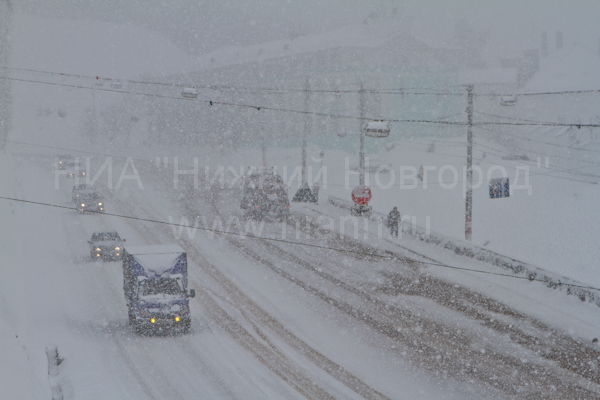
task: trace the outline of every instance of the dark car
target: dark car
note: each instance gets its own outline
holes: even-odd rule
[[[72,161],[75,159],[69,154],[65,154],[57,156],[57,167],[59,170],[63,170],[67,169],[67,163]]]
[[[86,211],[91,212],[103,212],[105,207],[103,197],[94,190],[90,190],[83,193],[78,196],[75,201],[77,210],[84,212]]]
[[[85,196],[91,194],[95,192],[95,189],[91,186],[87,184],[78,184],[73,186],[72,195],[72,200],[74,201],[78,201],[79,197]]]
[[[82,162],[77,160],[73,160],[69,161],[64,162],[64,168],[58,168],[60,169],[68,170],[67,175],[70,178],[80,177],[84,177],[86,176],[86,172],[85,167],[84,167]]]
[[[116,231],[110,231],[108,232],[97,232],[93,233],[90,242],[89,240],[91,256],[92,260],[99,260],[110,261],[121,260],[123,253],[123,244],[126,239],[121,239]]]

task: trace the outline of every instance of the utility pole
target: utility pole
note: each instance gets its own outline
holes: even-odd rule
[[[91,131],[91,138],[92,136],[91,142],[94,143],[96,139],[97,128],[96,123],[97,123],[96,118],[96,86],[94,85],[92,89],[92,105],[91,116],[92,120]]]
[[[359,162],[359,185],[362,186],[364,185],[364,166],[365,162],[364,151],[364,131],[363,124],[364,126],[365,108],[365,93],[364,88],[362,82],[360,86],[359,97],[360,127],[360,139]]]
[[[308,113],[310,97],[309,86],[309,79],[307,76],[305,87],[305,105],[304,128],[302,152],[302,181],[300,187],[292,199],[292,202],[311,202],[315,203],[318,201],[309,187],[307,181],[307,138],[311,120]]]
[[[467,165],[466,176],[467,180],[466,187],[466,204],[465,227],[465,239],[471,242],[472,236],[472,182],[473,178],[472,163],[473,139],[472,125],[473,123],[473,85],[468,85],[467,88],[468,97],[467,98],[468,102],[467,107],[468,120],[467,145]]]
[[[309,127],[309,122],[310,122],[308,114],[308,110],[310,98],[309,85],[309,79],[307,76],[305,84],[305,101],[304,110],[306,113],[304,119],[304,127],[302,149],[302,183],[307,182],[306,172],[307,156],[307,139]]]
[[[262,139],[261,147],[262,155],[262,163],[264,168],[267,169],[267,152],[266,131],[267,125],[264,117],[264,113],[258,115],[258,121],[257,125],[260,130],[260,136]],[[259,94],[259,101],[261,105],[265,103],[263,94]]]
[[[0,150],[4,150],[9,131],[12,124],[12,84],[10,80],[3,79],[0,83]],[[10,35],[12,20],[12,13],[13,9],[11,0],[0,0],[0,65],[5,66],[10,66]],[[9,76],[10,70],[4,70],[5,75]]]

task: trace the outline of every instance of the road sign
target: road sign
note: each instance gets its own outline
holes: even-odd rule
[[[366,124],[365,129],[365,135],[370,137],[379,138],[384,138],[389,136],[391,128],[390,123],[385,121],[371,121]]]
[[[496,179],[491,179],[489,183],[489,195],[492,199],[496,198],[500,198],[509,197],[510,193],[509,186],[509,178],[498,178]]]
[[[353,202],[357,204],[358,205],[367,205],[370,200],[372,196],[371,189],[365,186],[358,186],[353,189],[352,194],[351,192]]]

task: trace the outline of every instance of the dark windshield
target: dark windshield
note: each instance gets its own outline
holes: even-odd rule
[[[81,198],[81,201],[97,201],[101,200],[101,196],[98,194],[94,192],[90,193],[84,193]]]
[[[97,233],[93,234],[92,239],[94,241],[116,241],[120,240],[120,238],[117,232],[103,232],[101,233]]]
[[[177,280],[168,278],[158,278],[160,279],[145,280],[140,283],[140,292],[141,296],[145,296],[161,294],[177,295],[182,293],[182,291]]]

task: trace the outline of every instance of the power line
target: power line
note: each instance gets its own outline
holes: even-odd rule
[[[558,176],[554,175],[547,175],[550,173],[571,173],[576,169],[561,169],[549,168],[551,171],[547,173],[530,173],[530,175],[540,175],[566,180],[585,183],[592,184],[598,184],[598,182],[589,181],[563,177]],[[501,150],[488,146],[480,144],[475,144],[479,147],[481,147],[504,153],[508,155],[512,155],[512,153]],[[579,175],[589,176],[595,178],[600,178],[600,176],[593,174],[581,174]],[[526,163],[530,165],[535,165],[531,161],[525,160],[519,160]],[[588,166],[581,168],[589,168]]]
[[[537,123],[543,123],[543,121],[538,121],[526,119],[516,118],[507,117],[493,114],[485,113],[483,112],[473,111],[477,114],[489,116],[491,116],[504,119],[519,121]]]
[[[37,144],[12,140],[6,140],[6,142],[30,146],[52,149],[71,152],[88,154],[106,157],[110,157],[120,159],[130,159],[134,161],[153,163],[153,160],[149,160],[130,157],[114,155],[105,153],[93,152],[86,150],[73,149],[61,147],[44,145]]]
[[[124,82],[134,84],[157,85],[175,87],[188,87],[192,86],[212,90],[230,90],[254,92],[258,91],[273,92],[280,92],[284,91],[291,92],[299,92],[303,93],[307,90],[301,88],[263,87],[243,87],[227,85],[202,85],[190,84],[172,83],[152,81],[146,81],[126,79],[112,78],[97,76],[76,74],[56,72],[23,68],[0,66],[0,68],[11,70],[45,74],[53,76],[72,77],[86,79],[92,79],[104,82]],[[307,92],[316,93],[331,93],[335,94],[348,93],[359,93],[358,90],[317,89],[316,89],[312,89]],[[435,90],[426,88],[409,87],[407,88],[396,89],[403,94],[421,94],[419,93],[407,93],[406,90]],[[380,93],[387,94],[380,90],[373,90],[365,90],[365,93]],[[441,95],[438,93],[421,93],[428,95]],[[359,83],[349,83],[348,85],[359,85]],[[462,95],[459,92],[452,95]]]
[[[163,95],[152,93],[136,92],[98,87],[92,87],[40,81],[7,77],[0,76],[0,79],[5,79],[15,81],[30,83],[42,84],[54,86],[110,92],[130,94],[152,97],[189,101],[196,101],[206,103],[210,105],[220,105],[256,109],[257,111],[264,110],[279,112],[283,112],[312,115],[331,118],[358,120],[372,120],[369,118],[362,118],[353,116],[329,114],[325,113],[269,107],[242,104],[216,101],[208,99],[195,99]],[[414,123],[427,123],[453,125],[465,125],[459,122],[454,122],[427,120],[396,120],[387,120],[391,122]]]
[[[6,77],[0,76],[0,79],[5,79],[15,81],[48,85],[109,92],[130,94],[144,96],[187,101],[196,101],[206,103],[210,105],[219,105],[255,109],[258,111],[265,110],[269,111],[311,115],[330,118],[371,121],[373,118],[364,118],[346,115],[340,115],[298,110],[270,107],[224,102],[207,99],[193,99],[181,97],[170,96],[153,93],[135,92],[123,90],[65,84]],[[480,122],[478,123],[473,123],[473,126],[500,125],[517,126],[551,126],[558,127],[562,126],[567,127],[600,127],[598,124],[573,124],[548,122],[542,123],[530,123]],[[419,119],[393,119],[383,118],[383,120],[396,123],[420,123],[442,125],[467,126],[467,122],[433,120]]]
[[[197,229],[219,233],[239,235],[238,233],[222,231],[207,228],[195,227],[191,227],[186,225],[146,219],[141,218],[108,213],[101,214],[112,216],[170,225]],[[271,238],[259,237],[248,233],[248,235],[258,239],[277,241],[332,250],[388,258],[390,257],[380,255],[327,247],[314,245]],[[103,153],[75,150],[66,148],[28,143],[8,140],[8,142],[45,148],[49,148],[66,151],[77,151],[90,154],[124,159],[129,157],[111,155]],[[455,269],[509,277],[521,279],[531,279],[502,274],[451,266],[447,265],[430,263],[422,263],[428,265],[452,268]],[[44,203],[12,198],[0,197],[2,199],[22,202],[78,211],[77,208]],[[575,285],[568,285],[570,286],[600,290],[600,289]],[[134,159],[137,161],[147,162],[151,163],[154,161],[141,159]],[[441,182],[427,182],[427,184],[441,184]],[[551,176],[550,177],[572,180],[573,179]],[[595,184],[595,182],[581,181],[579,182],[591,183]],[[546,175],[541,173],[535,174],[533,175]],[[92,211],[86,211],[84,212],[95,213]],[[395,259],[404,260],[409,260],[398,258]],[[541,280],[536,281],[545,282]],[[496,149],[492,150],[501,151]],[[417,150],[419,149],[411,148]]]
[[[66,73],[47,71],[23,68],[0,66],[0,68],[12,70],[37,73],[49,75],[53,76],[70,77],[85,79],[90,79],[102,82],[126,83],[137,84],[156,85],[174,87],[189,87],[193,85],[189,84],[173,83],[151,81],[146,81],[126,79],[114,78],[97,76]],[[203,86],[205,88],[209,87]]]
[[[198,86],[196,87],[212,90],[226,90],[247,91],[282,92],[282,91],[303,93],[307,91],[303,88],[251,87],[239,87],[228,85],[202,85],[134,80],[66,73],[55,72],[23,68],[0,66],[4,69],[46,74],[56,76],[60,76],[93,79],[100,81],[117,82],[125,82],[135,84],[157,85],[173,87],[181,87]],[[365,89],[365,93],[374,94],[405,95],[448,96],[464,96],[465,94],[461,92],[439,92],[439,88],[401,87],[400,88],[384,89]],[[473,93],[474,96],[494,97],[505,96],[533,96],[554,95],[596,93],[600,92],[600,89],[583,90],[549,91],[543,92],[515,93],[506,94],[501,93]],[[312,89],[308,92],[315,93],[330,93],[335,94],[350,93],[359,94],[360,90],[313,89]],[[407,90],[420,90],[420,92],[407,92]],[[466,85],[451,85],[453,87],[464,86]],[[351,83],[347,85],[358,85],[358,83]]]
[[[416,262],[424,265],[433,266],[478,273],[506,277],[516,279],[549,283],[545,280],[486,271],[453,266],[445,264],[420,261],[415,260],[404,257],[392,256],[347,249],[330,247],[314,244],[290,241],[288,240],[257,236],[251,233],[247,233],[243,236],[247,236],[256,239],[277,242],[340,252],[376,257],[386,259],[390,259],[407,262]],[[240,236],[240,233],[188,225],[125,215],[103,212],[99,212],[86,210],[85,213],[98,214],[127,219],[185,228],[230,235]],[[55,204],[34,201],[0,196],[0,199],[50,207],[69,210],[80,211],[75,207],[63,206]],[[600,291],[600,288],[589,286],[565,283],[560,283],[557,285]]]
[[[523,147],[514,145],[512,145],[516,148],[525,151],[529,151],[542,155],[549,157],[553,157],[568,160],[580,162],[590,164],[592,164],[596,166],[600,165],[600,163],[592,161],[563,156],[554,154],[549,154],[535,150],[531,149],[527,149]],[[497,133],[488,129],[482,128],[481,127],[479,128],[488,132],[495,133]],[[528,140],[530,139],[523,137],[519,137],[524,140]]]
[[[64,151],[74,153],[81,153],[94,155],[106,157],[110,157],[118,159],[130,159],[134,161],[143,162],[152,164],[156,161],[152,160],[142,159],[124,156],[121,156],[103,153],[93,152],[86,150],[73,149],[61,147],[44,145],[37,144],[18,141],[12,140],[6,140],[6,142],[11,143],[31,146],[51,149]],[[449,184],[449,183],[442,181],[427,181],[426,184]],[[346,185],[340,185],[328,183],[327,186],[340,187],[346,187]],[[180,167],[193,168],[191,165],[179,164]],[[444,153],[435,153],[438,154],[442,154],[452,156]],[[419,150],[418,149],[410,147],[406,147],[412,149]],[[461,180],[456,182],[459,183],[463,181]],[[461,156],[455,156],[461,158]]]
[[[135,92],[123,90],[103,88],[104,87],[92,87],[62,83],[48,82],[26,79],[7,77],[0,76],[0,79],[3,79],[21,82],[40,84],[63,87],[67,87],[79,89],[83,89],[101,91],[119,93],[131,94],[144,96],[175,99],[187,101],[193,101],[193,99],[187,98],[170,96],[153,93]]]
[[[548,145],[556,147],[563,148],[571,150],[582,151],[596,153],[600,154],[600,151],[595,150],[591,149],[581,148],[576,148],[568,146],[537,140],[517,135],[505,133],[501,134],[504,135],[518,138],[529,141]]]
[[[534,96],[557,95],[573,94],[596,93],[600,92],[600,90],[596,89],[591,89],[587,90],[577,90],[555,91],[540,92],[520,93],[473,93],[474,96],[487,97],[518,96]],[[464,93],[442,92],[420,93],[411,93],[405,92],[400,89],[390,89],[387,91],[378,91],[377,94],[420,94],[425,95],[448,96],[464,96]]]
[[[546,176],[553,178],[566,180],[576,182],[591,184],[599,184],[597,182],[582,180],[575,179],[552,175],[548,175],[548,173],[537,173],[533,172],[529,174],[535,176],[537,175]],[[462,156],[437,152],[439,153],[430,153],[436,155],[443,155],[445,156],[463,159],[466,157]],[[483,145],[475,143],[475,146],[481,147],[485,147],[493,150],[502,152],[508,155],[511,155],[511,153],[500,150]],[[424,150],[404,145],[398,144],[398,146],[418,151],[425,153],[429,153]],[[483,159],[478,160],[474,160],[479,163],[483,163],[493,165],[498,165],[487,161],[483,161]],[[507,166],[501,166],[505,168],[514,169],[513,167]],[[568,170],[562,171],[559,170],[555,171],[550,172],[565,172]],[[431,182],[433,184],[437,184],[441,182]],[[502,157],[500,154],[496,154],[497,156]],[[427,182],[428,185],[430,182]]]
[[[155,160],[149,160],[130,157],[113,155],[104,153],[93,152],[86,150],[71,149],[62,147],[44,145],[10,140],[6,140],[6,142],[18,144],[52,149],[71,152],[77,152],[87,154],[123,159],[130,159],[134,161],[144,162],[152,164]],[[548,175],[548,173],[531,173],[531,175],[541,175],[559,179],[592,184],[597,184],[597,182],[573,179],[558,176]],[[444,153],[433,153],[437,155],[443,155],[451,157],[464,159],[464,156],[461,156]],[[450,184],[442,181],[427,181],[426,184]],[[423,152],[425,151],[417,148],[404,145],[397,145],[399,146]],[[193,168],[193,166],[180,164],[181,167]],[[484,163],[494,165],[494,164],[481,160],[475,160]],[[504,151],[489,147],[487,148],[497,151]],[[486,147],[486,146],[475,143],[475,145],[481,147]],[[340,186],[342,185],[328,184],[328,186]],[[461,180],[456,182],[459,183],[463,181]],[[506,154],[511,154],[507,152],[503,152]],[[505,167],[509,169],[513,167]],[[568,173],[568,170],[564,171]]]

